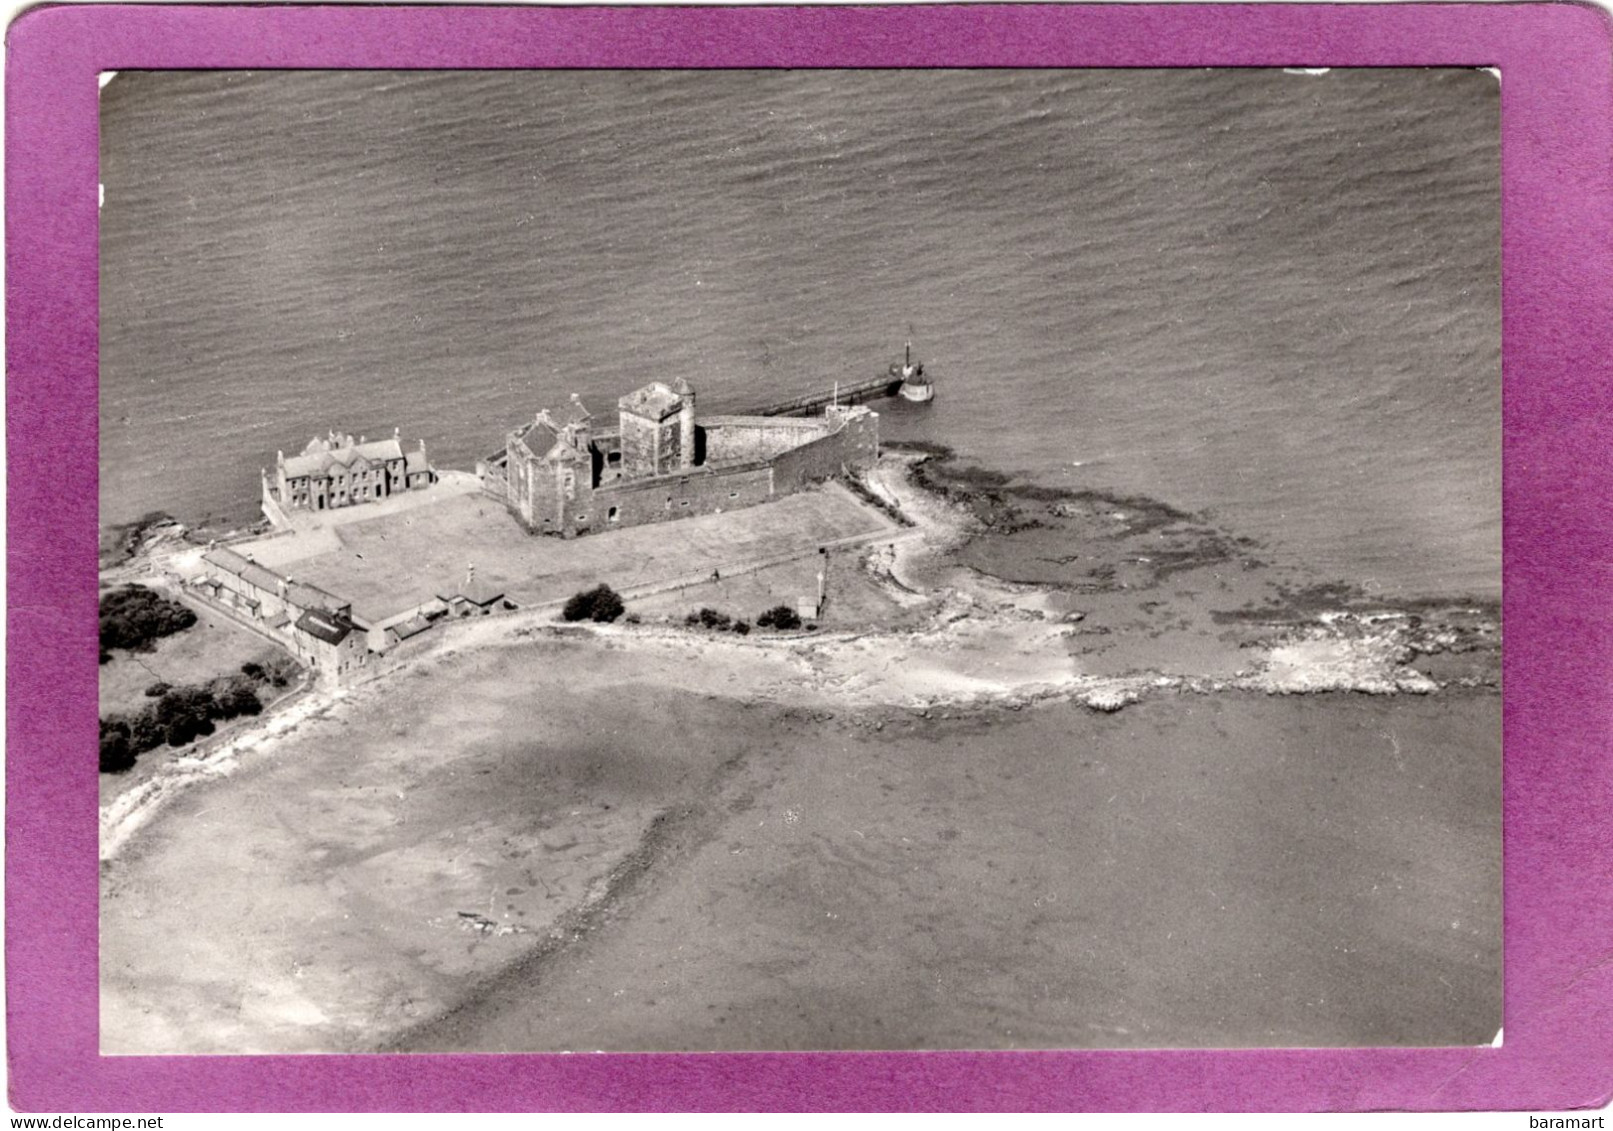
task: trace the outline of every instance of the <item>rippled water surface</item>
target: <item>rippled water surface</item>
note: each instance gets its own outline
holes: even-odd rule
[[[119,523],[160,507],[188,521],[253,518],[259,468],[326,428],[426,438],[439,464],[468,467],[513,422],[576,391],[601,415],[635,384],[684,375],[711,409],[734,409],[879,372],[911,333],[939,383],[933,406],[880,403],[887,436],[945,442],[976,462],[1050,484],[1152,495],[1265,541],[1273,557],[1389,594],[1498,594],[1500,581],[1498,85],[1483,71],[1002,71],[552,72],[548,73],[123,72],[102,93],[102,521]]]

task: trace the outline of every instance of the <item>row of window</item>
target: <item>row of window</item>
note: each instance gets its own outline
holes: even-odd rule
[[[351,493],[351,499],[356,502],[382,498],[384,494],[377,488],[372,491],[372,487],[366,486],[361,489],[355,487]],[[350,502],[350,494],[346,489],[337,489],[328,496],[321,494],[316,497],[319,501],[324,501],[327,497],[334,502]],[[291,505],[310,506],[310,494],[305,491],[291,493]]]
[[[388,482],[388,476],[382,471],[367,473],[354,473],[351,477],[344,474],[318,477],[319,479],[345,487],[350,477],[355,483],[373,482],[379,485]],[[390,482],[395,486],[402,486],[404,479],[403,473],[399,471],[390,475]],[[288,480],[293,487],[301,487],[310,482],[307,477],[296,477]]]

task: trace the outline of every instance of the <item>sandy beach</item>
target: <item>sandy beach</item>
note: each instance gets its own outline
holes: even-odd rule
[[[546,609],[452,626],[435,652],[406,669],[332,697],[306,697],[206,759],[163,766],[140,797],[103,806],[102,1047],[106,1053],[577,1049],[1064,1047],[1485,1043],[1500,1024],[1499,629],[1493,610],[1458,602],[1390,606],[1347,588],[1308,589],[1213,524],[1149,502],[1025,487],[918,453],[896,453],[865,484],[917,525],[839,565],[831,612],[811,635],[718,635],[681,626],[687,608],[799,589],[807,563],[644,600],[638,625],[559,627]]]

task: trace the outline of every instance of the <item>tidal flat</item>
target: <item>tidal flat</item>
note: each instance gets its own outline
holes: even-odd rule
[[[949,468],[944,452],[892,454],[862,487],[912,526],[836,567],[842,609],[812,633],[735,635],[684,626],[684,606],[799,587],[801,567],[786,566],[639,603],[639,623],[567,628],[542,609],[455,625],[435,651],[406,668],[328,698],[303,700],[268,732],[150,781],[132,805],[103,812],[102,1051],[109,1053],[1482,1045],[1501,1025],[1499,626],[1487,608],[1454,600],[1391,606],[1345,584],[1305,587],[1211,522],[1140,501],[1024,488]]]
[[[926,1048],[1459,1044],[1486,1043],[1500,1022],[1499,697],[1481,691],[1422,697],[1169,695],[1105,715],[1069,702],[955,715],[889,710],[843,715],[781,697],[728,697],[729,664],[642,657],[591,641],[551,641],[441,660],[444,670],[370,686],[225,778],[183,795],[104,871],[102,1049],[108,1053],[435,1050]]]

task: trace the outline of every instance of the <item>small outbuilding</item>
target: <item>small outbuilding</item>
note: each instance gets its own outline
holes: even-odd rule
[[[438,593],[436,598],[443,603],[450,615],[458,617],[490,614],[506,596],[503,588],[475,577],[474,571],[470,571],[460,585],[453,590]]]

